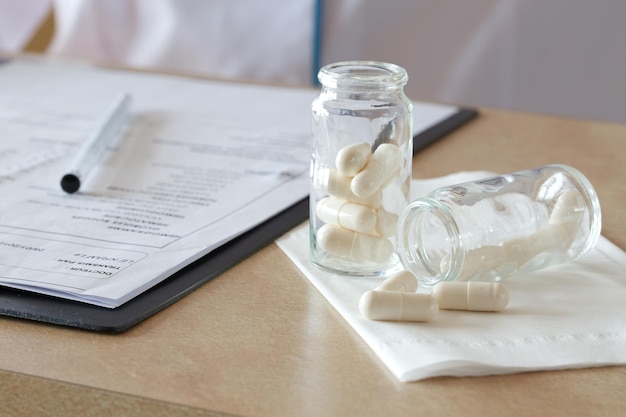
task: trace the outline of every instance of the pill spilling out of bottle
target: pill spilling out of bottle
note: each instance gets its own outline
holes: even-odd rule
[[[441,282],[434,286],[431,293],[417,293],[418,279],[410,272],[402,270],[388,277],[374,290],[365,292],[360,298],[359,307],[362,315],[370,320],[427,322],[432,320],[440,309],[482,312],[498,312],[504,310],[509,301],[509,292],[503,284],[498,282]]]
[[[508,304],[509,292],[500,281],[552,266],[573,261],[587,253],[596,245],[601,229],[601,211],[597,194],[588,179],[576,169],[565,165],[549,165],[524,171],[438,188],[425,197],[414,200],[402,212],[397,223],[397,253],[405,270],[388,278],[377,288],[364,294],[358,304],[364,316],[374,320],[428,321],[433,318],[439,309],[490,312],[502,311]],[[417,284],[431,290],[428,294],[416,293]],[[358,243],[358,252],[363,255],[367,250]]]
[[[438,188],[424,197],[413,200],[402,212],[398,221],[396,250],[404,268],[414,273],[425,287],[432,287],[439,282],[454,281],[499,281],[527,274],[537,270],[576,260],[587,253],[595,246],[601,232],[601,209],[595,189],[586,177],[573,167],[562,165],[548,165],[531,169]]]

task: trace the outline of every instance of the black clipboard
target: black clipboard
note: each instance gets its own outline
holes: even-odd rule
[[[251,230],[227,243],[179,271],[160,283],[122,305],[113,309],[93,305],[15,289],[0,287],[0,315],[100,332],[117,333],[122,332],[162,310],[240,262],[244,260],[308,218],[309,210],[309,200],[305,198]],[[478,111],[471,108],[460,108],[457,112],[414,137],[413,145],[414,154],[478,116]]]

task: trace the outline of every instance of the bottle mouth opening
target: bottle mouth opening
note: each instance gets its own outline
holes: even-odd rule
[[[334,88],[340,87],[361,88],[396,88],[405,85],[409,79],[405,69],[395,64],[373,61],[346,61],[327,65],[321,68],[318,74],[318,79],[324,86]]]
[[[439,201],[428,198],[423,198],[414,201],[404,210],[398,222],[399,226],[397,233],[397,251],[402,264],[405,269],[415,274],[421,285],[428,287],[432,286],[442,281],[454,280],[459,273],[462,266],[464,253],[461,249],[461,239],[458,226],[449,209]]]

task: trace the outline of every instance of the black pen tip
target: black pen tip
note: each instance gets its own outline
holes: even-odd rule
[[[66,192],[71,194],[72,193],[77,192],[80,187],[80,180],[76,175],[72,174],[65,174],[61,180],[61,188]]]

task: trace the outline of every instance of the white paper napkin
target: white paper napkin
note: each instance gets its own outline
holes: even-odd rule
[[[438,376],[472,376],[624,364],[626,357],[626,254],[602,236],[595,249],[578,261],[546,269],[505,281],[510,293],[510,303],[504,311],[497,313],[466,312],[441,310],[435,319],[428,323],[386,322],[366,320],[360,313],[358,307],[359,298],[364,292],[378,286],[383,278],[355,278],[328,273],[315,268],[310,261],[308,227],[304,224],[277,240],[278,245],[366,342],[400,381],[412,381]],[[484,172],[463,172],[440,178],[413,182],[412,196],[422,195],[438,186],[457,183],[490,175]]]

